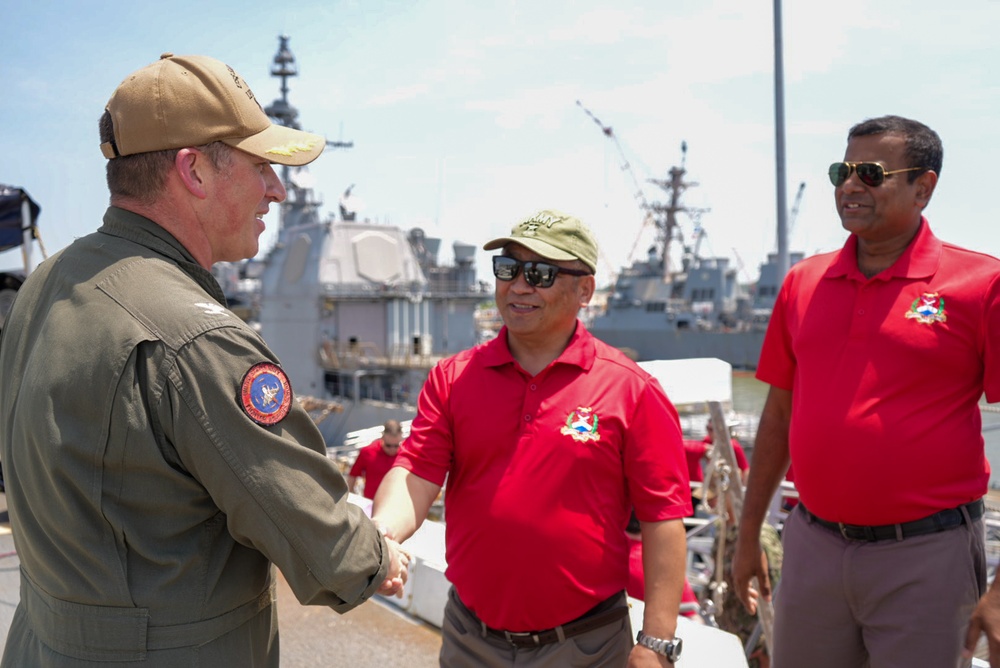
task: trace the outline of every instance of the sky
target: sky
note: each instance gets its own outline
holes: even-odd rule
[[[563,1],[335,0],[264,3],[253,0],[173,0],[163,3],[116,0],[0,1],[6,37],[0,43],[0,133],[0,183],[23,187],[40,205],[39,231],[49,254],[99,227],[108,200],[96,124],[112,91],[131,72],[156,60],[162,52],[212,55],[240,72],[265,106],[280,95],[278,79],[269,76],[281,35],[287,35],[300,74],[289,82],[289,97],[303,128],[354,147],[328,150],[307,169],[328,214],[335,214],[340,193],[353,184],[363,218],[406,228],[417,226],[443,241],[439,260],[449,262],[454,241],[480,246],[540,208],[556,208],[578,216],[592,228],[601,247],[598,282],[607,282],[628,260],[643,256],[652,240],[641,203],[662,201],[664,193],[648,180],[662,179],[683,160],[691,182],[684,202],[702,213],[679,219],[684,242],[691,243],[698,221],[705,232],[699,253],[729,258],[746,283],[756,280],[760,263],[777,247],[774,0]],[[939,238],[1000,256],[1000,228],[992,182],[1000,156],[1000,0],[902,0],[815,2],[785,0],[782,6],[786,183],[790,249],[808,254],[839,248],[846,236],[835,213],[827,167],[843,158],[849,126],[867,118],[893,113],[921,120],[939,133],[945,147],[941,180],[925,213]],[[273,205],[262,240],[262,253],[273,243],[279,220]],[[477,253],[478,276],[488,280],[490,252]],[[19,265],[19,253],[0,255],[0,268]]]

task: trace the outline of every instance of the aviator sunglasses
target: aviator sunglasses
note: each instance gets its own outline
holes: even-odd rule
[[[557,276],[561,273],[574,276],[582,276],[591,275],[591,272],[560,267],[546,262],[528,261],[522,261],[506,256],[492,256],[494,277],[505,282],[514,281],[523,267],[525,279],[529,286],[547,288],[553,285]]]
[[[888,171],[880,164],[876,162],[837,162],[830,165],[828,173],[831,182],[835,187],[839,187],[849,178],[852,171],[856,172],[860,180],[866,185],[872,187],[879,187],[887,177],[894,174],[928,169],[924,167],[914,167]]]

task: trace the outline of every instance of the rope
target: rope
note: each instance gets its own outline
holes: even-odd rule
[[[742,481],[737,473],[735,455],[732,449],[730,434],[725,422],[722,406],[719,402],[711,401],[708,405],[715,432],[715,439],[705,476],[707,485],[709,481],[717,490],[718,536],[718,547],[715,567],[709,587],[713,590],[712,604],[712,623],[715,615],[722,610],[722,600],[727,588],[724,577],[724,549],[727,536],[727,522],[737,527],[742,507],[744,490]],[[770,655],[773,635],[773,611],[772,604],[760,598],[757,605],[758,625],[763,636],[765,646]],[[755,577],[750,584],[760,590],[759,584]]]

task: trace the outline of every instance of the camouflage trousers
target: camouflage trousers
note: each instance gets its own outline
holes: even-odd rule
[[[715,619],[720,628],[737,635],[745,646],[757,625],[757,616],[749,614],[735,593],[732,578],[731,566],[738,531],[736,527],[731,526],[727,528],[724,552],[724,562],[725,566],[724,579],[727,586],[721,609],[716,612]],[[776,588],[780,579],[783,555],[781,540],[774,526],[764,523],[761,530],[760,541],[768,562],[768,573],[771,583],[772,593]],[[749,668],[762,668],[761,655],[767,656],[763,635],[761,635],[748,661]],[[766,658],[762,661],[764,666],[770,665]]]

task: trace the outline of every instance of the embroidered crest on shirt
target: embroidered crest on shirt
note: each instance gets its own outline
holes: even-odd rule
[[[945,310],[945,300],[937,292],[933,293],[924,293],[912,302],[910,309],[904,316],[909,319],[914,319],[923,324],[931,324],[935,322],[944,322],[948,319]]]
[[[243,409],[254,422],[266,426],[274,425],[286,417],[290,410],[292,402],[292,393],[288,377],[280,367],[271,363],[258,363],[250,368],[242,381],[240,397]]]
[[[567,415],[565,426],[561,428],[561,433],[565,435],[570,435],[573,439],[581,442],[596,441],[600,440],[600,435],[598,431],[598,417],[591,407],[579,407]]]

